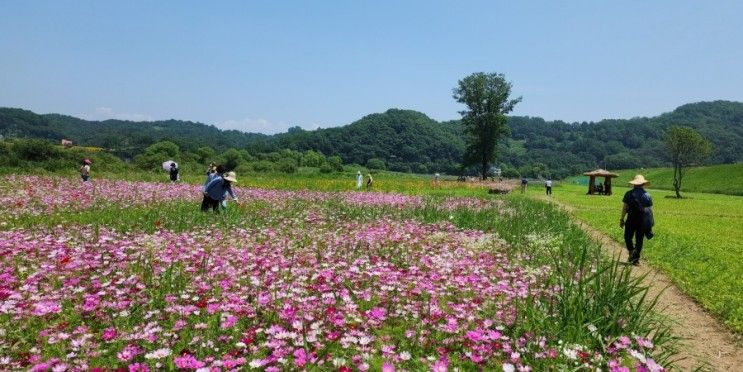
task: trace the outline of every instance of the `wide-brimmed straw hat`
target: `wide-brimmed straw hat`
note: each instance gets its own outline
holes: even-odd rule
[[[649,181],[645,179],[643,175],[639,174],[635,176],[633,180],[632,180],[627,183],[634,185],[649,185],[650,183]]]
[[[224,176],[223,179],[231,182],[237,182],[236,175],[237,174],[233,171],[229,171],[231,172],[227,172]]]

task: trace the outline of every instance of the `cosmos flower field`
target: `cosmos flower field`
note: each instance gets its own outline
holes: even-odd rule
[[[46,371],[104,370],[146,371],[179,369],[209,371],[248,370],[412,371],[501,370],[507,371],[564,370],[661,371],[672,364],[673,341],[642,299],[643,289],[619,266],[600,258],[597,248],[563,214],[542,203],[521,198],[435,198],[418,195],[236,189],[240,199],[220,215],[199,213],[200,185],[95,180],[85,185],[75,179],[9,176],[0,182],[0,369]]]

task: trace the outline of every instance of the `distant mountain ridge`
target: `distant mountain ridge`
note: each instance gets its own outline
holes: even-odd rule
[[[420,172],[442,171],[452,173],[458,171],[464,147],[459,121],[437,122],[419,111],[391,109],[383,113],[370,114],[346,126],[307,131],[295,126],[285,133],[270,135],[219,129],[212,125],[176,120],[137,122],[119,120],[91,121],[58,114],[39,115],[23,109],[0,108],[0,135],[7,137],[22,137],[41,138],[57,141],[63,138],[70,139],[77,144],[115,149],[120,156],[131,157],[156,141],[171,140],[187,151],[206,145],[220,152],[230,148],[247,149],[250,153],[271,152],[286,148],[301,151],[316,150],[328,155],[338,155],[347,163],[365,164],[371,159],[381,159],[391,170]],[[662,166],[667,164],[662,144],[663,131],[672,125],[687,125],[695,128],[712,142],[716,150],[709,163],[731,163],[743,161],[743,103],[727,101],[689,103],[660,116],[625,119],[609,119],[596,122],[568,123],[561,121],[546,121],[540,117],[509,116],[510,135],[501,142],[497,164],[524,173],[552,174],[557,177],[572,174],[597,166],[613,169]]]

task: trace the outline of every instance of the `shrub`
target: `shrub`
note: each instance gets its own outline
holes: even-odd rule
[[[336,155],[337,156],[332,156],[327,158],[327,163],[333,170],[334,171],[339,172],[343,170],[343,163],[341,158],[340,157]]]
[[[379,158],[372,158],[367,161],[366,166],[370,169],[381,170],[385,170],[386,166],[384,160]]]
[[[320,172],[323,173],[327,174],[328,173],[333,173],[334,171],[332,167],[328,164],[327,163],[320,166]]]
[[[275,170],[276,168],[276,164],[272,162],[265,160],[261,160],[251,164],[254,171],[259,172],[270,172]]]
[[[295,173],[297,170],[297,165],[295,161],[293,159],[289,158],[284,158],[279,161],[276,165],[276,169],[281,172],[286,173]]]

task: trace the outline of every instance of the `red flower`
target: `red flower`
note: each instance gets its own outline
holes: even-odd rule
[[[350,372],[352,371],[351,368],[350,368],[346,366],[342,366],[338,368],[338,372]]]
[[[155,227],[160,228],[161,224],[161,220],[159,219],[157,219],[154,223]]]

